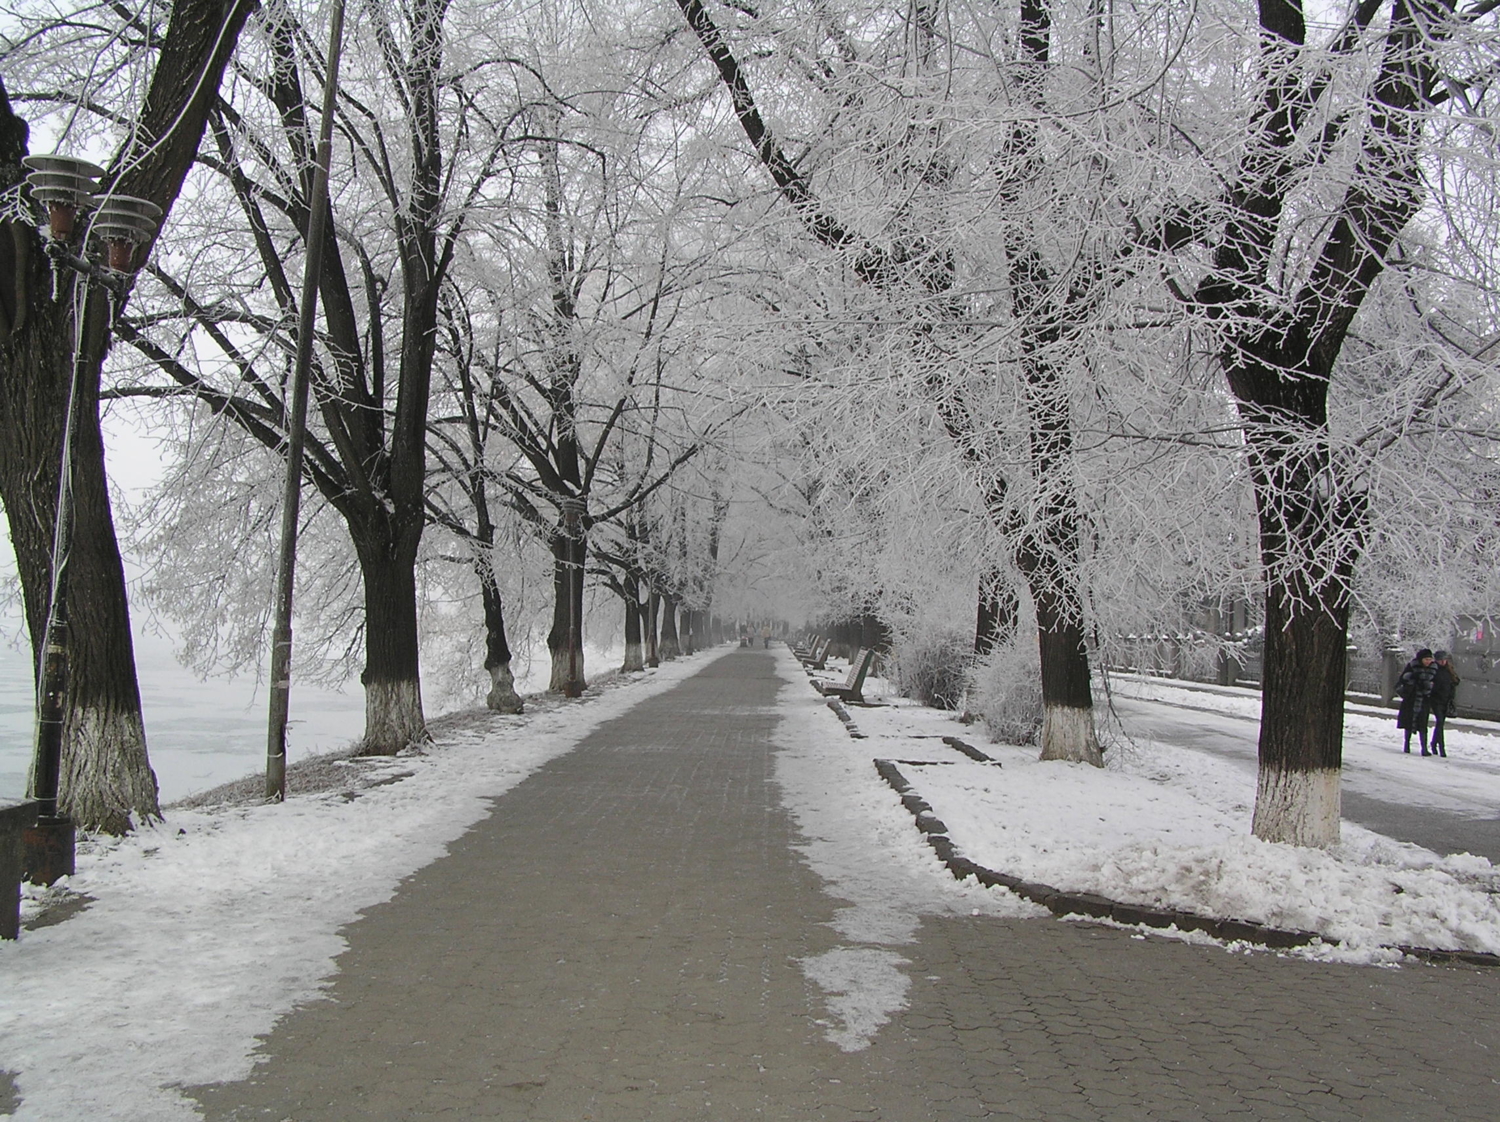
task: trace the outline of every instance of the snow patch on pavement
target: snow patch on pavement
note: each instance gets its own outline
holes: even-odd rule
[[[890,1020],[892,1014],[906,1006],[910,979],[901,969],[910,962],[895,952],[870,948],[841,947],[801,961],[805,974],[826,992],[828,1011],[838,1018],[839,1024],[828,1029],[827,1038],[845,1052],[859,1051],[869,1046],[879,1029]]]
[[[907,1003],[908,980],[899,968],[907,962],[891,949],[915,941],[923,915],[1031,917],[1049,913],[1004,891],[953,880],[913,827],[910,817],[872,767],[869,741],[852,741],[841,722],[810,688],[801,667],[783,650],[776,669],[788,686],[779,696],[783,718],[772,738],[778,749],[775,770],[784,805],[792,815],[804,842],[798,848],[829,894],[841,902],[831,926],[850,945],[803,961],[805,975],[826,992],[828,1012],[839,1021],[827,1031],[828,1039],[847,1051],[866,1048],[876,1030]],[[859,719],[862,724],[871,710],[861,710]]]

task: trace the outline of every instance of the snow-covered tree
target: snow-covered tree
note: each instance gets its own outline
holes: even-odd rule
[[[1336,426],[1346,347],[1358,316],[1383,274],[1410,272],[1403,232],[1420,219],[1431,193],[1429,153],[1436,138],[1471,120],[1475,138],[1486,136],[1493,39],[1489,2],[1461,10],[1442,0],[1363,0],[1330,27],[1311,22],[1299,0],[1261,0],[1254,23],[1205,19],[1205,33],[1222,26],[1242,51],[1201,93],[1182,97],[1173,123],[1180,141],[1181,208],[1166,213],[1148,234],[1173,259],[1167,281],[1181,302],[1213,328],[1215,348],[1237,406],[1256,503],[1266,602],[1266,644],[1255,834],[1268,840],[1327,846],[1338,838],[1345,654],[1356,564],[1370,534],[1372,452],[1380,441]],[[1429,368],[1439,376],[1404,418],[1381,418],[1376,431],[1417,419],[1440,398],[1449,363],[1440,360]],[[1221,107],[1204,102],[1228,93],[1239,117],[1231,132]]]

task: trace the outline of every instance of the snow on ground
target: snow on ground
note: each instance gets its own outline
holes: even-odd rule
[[[1414,737],[1412,756],[1402,754],[1403,733],[1395,727],[1395,711],[1380,711],[1371,706],[1354,706],[1346,713],[1344,744],[1344,789],[1400,805],[1423,807],[1464,816],[1494,818],[1500,808],[1500,724],[1459,720],[1445,731],[1446,760],[1412,767],[1419,743]],[[1245,766],[1253,771],[1255,752],[1254,722],[1259,720],[1260,700],[1258,692],[1240,688],[1202,689],[1176,685],[1155,678],[1113,677],[1112,690],[1120,698],[1158,700],[1202,714],[1200,725],[1228,732],[1242,741]]]
[[[1187,704],[1208,711],[1203,721],[1242,740],[1244,759],[1225,759],[1144,739],[1116,740],[1105,769],[1036,759],[1036,749],[989,745],[978,726],[963,728],[952,717],[893,697],[878,681],[867,694],[890,704],[851,710],[867,740],[857,742],[866,755],[906,760],[902,772],[945,824],[960,852],[987,868],[1068,890],[1093,892],[1119,900],[1316,932],[1345,944],[1336,950],[1324,945],[1301,953],[1350,961],[1382,962],[1401,957],[1384,948],[1402,945],[1500,952],[1500,875],[1488,859],[1465,854],[1445,857],[1344,822],[1342,844],[1327,852],[1261,842],[1249,835],[1255,792],[1254,755],[1258,698],[1189,691],[1152,682],[1124,692]],[[1382,717],[1350,716],[1346,750],[1352,784],[1374,795],[1492,818],[1500,804],[1500,739],[1455,731],[1448,736],[1449,761],[1423,761],[1400,753],[1392,722]],[[1001,767],[972,761],[941,742],[944,735],[957,736],[999,760]]]
[[[22,1101],[17,1122],[169,1122],[200,1117],[176,1086],[241,1079],[250,1073],[256,1039],[294,1006],[318,996],[346,943],[338,932],[363,910],[392,897],[402,879],[433,861],[488,810],[490,801],[575,744],[596,726],[700,670],[717,652],[707,652],[631,679],[615,679],[581,703],[539,705],[522,717],[485,714],[443,736],[424,754],[350,764],[350,786],[269,806],[170,811],[166,823],[118,840],[84,841],[66,891],[91,898],[85,909],[54,925],[24,931],[19,941],[0,943],[0,1072],[13,1072]]]
[[[776,776],[807,860],[839,905],[834,925],[841,945],[802,964],[808,978],[828,993],[826,1035],[845,1050],[861,1049],[907,998],[902,950],[926,915],[1047,916],[1010,893],[951,878],[871,762],[891,757],[946,823],[960,851],[985,866],[1068,889],[1323,932],[1347,946],[1299,952],[1368,963],[1394,960],[1381,945],[1408,944],[1500,951],[1500,883],[1487,859],[1439,855],[1345,824],[1343,845],[1328,853],[1263,844],[1249,837],[1255,725],[1232,712],[1246,699],[1198,693],[1184,699],[1223,735],[1244,741],[1244,758],[1220,758],[1139,738],[1114,743],[1106,770],[1035,761],[1035,749],[988,745],[978,729],[889,695],[887,683],[871,681],[868,694],[891,703],[853,712],[867,739],[853,741],[782,648]],[[174,1088],[247,1077],[257,1038],[292,1008],[321,994],[345,945],[340,930],[437,857],[506,791],[603,722],[696,672],[717,653],[708,652],[631,679],[617,679],[579,703],[541,703],[519,718],[484,714],[451,723],[429,751],[385,760],[348,762],[349,784],[277,805],[172,810],[167,823],[120,840],[86,842],[66,893],[84,909],[0,947],[0,1073],[13,1072],[22,1099],[16,1118],[33,1122],[168,1121],[198,1117],[194,1104]],[[1382,791],[1419,775],[1424,797],[1479,813],[1500,760],[1499,742],[1455,732],[1447,768],[1393,753],[1390,723],[1372,717],[1367,733],[1351,718],[1351,767]],[[994,755],[1004,766],[975,763],[941,742],[954,734]]]
[[[1040,917],[1050,913],[1006,891],[954,880],[913,825],[911,818],[873,768],[866,741],[851,741],[843,725],[809,684],[801,667],[784,648],[779,648],[778,670],[786,684],[778,700],[783,717],[774,736],[778,751],[775,774],[783,799],[804,840],[801,849],[811,868],[825,881],[827,893],[843,902],[832,925],[843,941],[839,947],[803,962],[804,974],[828,994],[828,1008],[837,1021],[826,1026],[826,1037],[847,1052],[865,1048],[892,1013],[906,1006],[909,977],[900,969],[908,963],[897,948],[914,940],[923,914]]]

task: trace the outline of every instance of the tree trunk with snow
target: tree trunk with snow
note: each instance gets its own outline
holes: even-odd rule
[[[98,378],[86,380],[77,416],[73,478],[74,526],[67,562],[68,674],[59,787],[59,810],[82,828],[118,834],[130,830],[133,818],[145,821],[160,818],[156,779],[148,758],[134,659],[123,566],[113,526],[98,416]],[[26,312],[27,321],[0,351],[0,497],[9,515],[35,671],[45,638],[50,599],[52,528],[56,515],[64,406],[72,365],[71,285],[67,285],[60,302],[32,301]],[[45,259],[32,229],[10,229],[0,234],[23,248],[17,267],[25,268]],[[51,282],[45,270],[32,267],[26,280],[44,293]],[[93,347],[103,345],[106,328],[100,313],[88,331]],[[102,314],[105,301],[96,298],[91,306]]]
[[[980,576],[974,648],[976,655],[983,656],[989,655],[999,646],[1008,642],[1016,630],[1019,602],[1015,592],[1005,581],[1000,569],[990,566]]]
[[[1341,814],[1341,756],[1347,648],[1348,598],[1329,588],[1305,598],[1280,588],[1268,589],[1257,794],[1252,829],[1257,838],[1303,846],[1328,847],[1339,842]]]
[[[366,693],[366,729],[358,751],[365,755],[391,754],[428,738],[422,706],[419,674],[415,571],[415,555],[419,529],[392,541],[394,535],[378,531],[353,534],[364,586],[366,662],[361,678]]]
[[[1223,190],[1213,225],[1197,226],[1185,215],[1180,229],[1164,224],[1161,242],[1170,249],[1196,242],[1212,247],[1212,266],[1184,298],[1218,328],[1223,369],[1239,410],[1256,500],[1267,609],[1255,835],[1265,840],[1322,847],[1339,838],[1341,756],[1350,582],[1364,539],[1369,491],[1356,446],[1333,451],[1329,415],[1329,391],[1348,330],[1400,234],[1423,204],[1422,143],[1427,111],[1450,90],[1434,57],[1456,25],[1442,0],[1392,0],[1387,30],[1365,40],[1381,3],[1364,4],[1327,46],[1310,52],[1301,3],[1260,4],[1257,77],[1260,97],[1247,122],[1247,143]],[[1344,137],[1358,137],[1359,152],[1327,186],[1319,239],[1306,240],[1302,261],[1285,261],[1307,220],[1298,193]],[[1324,129],[1326,78],[1310,87],[1308,63],[1325,68],[1335,59],[1369,82],[1348,116],[1363,119],[1335,130]],[[1358,56],[1366,40],[1380,57]]]

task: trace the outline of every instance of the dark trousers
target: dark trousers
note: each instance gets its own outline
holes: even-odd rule
[[[1432,751],[1446,757],[1444,741],[1444,727],[1447,714],[1446,705],[1441,705],[1434,710],[1434,723],[1431,740]]]
[[[1418,733],[1422,753],[1427,755],[1428,747],[1428,707],[1425,701],[1419,701],[1414,704],[1410,718],[1405,730],[1404,751],[1409,752],[1411,739],[1414,730]]]

